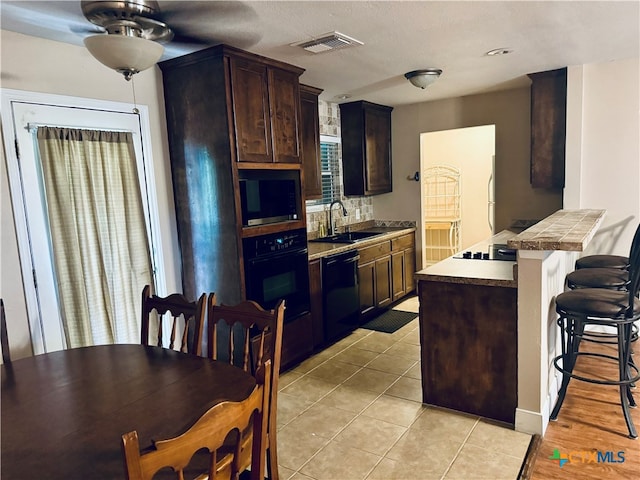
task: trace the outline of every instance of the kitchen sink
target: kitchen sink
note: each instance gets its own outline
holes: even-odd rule
[[[347,232],[334,235],[311,240],[309,240],[310,242],[331,243],[355,243],[362,240],[372,237],[382,235],[378,232],[355,231],[353,232]]]

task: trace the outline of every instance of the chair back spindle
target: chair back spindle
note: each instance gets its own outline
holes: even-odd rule
[[[160,297],[151,293],[151,287],[147,284],[142,291],[142,299],[141,340],[142,345],[149,345],[152,318],[156,320],[157,330],[156,339],[153,344],[161,347],[165,347],[163,335],[164,327],[164,316],[170,316],[171,330],[168,348],[176,349],[176,340],[179,334],[179,351],[198,355],[202,355],[202,338],[206,304],[205,299],[206,295],[202,294],[196,302],[189,302],[183,295],[175,293],[165,297]],[[182,333],[178,334],[179,328],[183,328]]]

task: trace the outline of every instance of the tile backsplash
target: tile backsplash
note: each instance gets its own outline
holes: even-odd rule
[[[344,226],[374,220],[372,203],[370,198],[366,197],[355,197],[353,198],[343,198],[342,201],[347,211],[347,216],[343,216],[340,207],[335,204],[333,208],[333,218],[337,227],[338,231],[343,232]],[[329,205],[323,205],[323,211],[307,212],[307,230],[311,238],[311,234],[317,235],[321,222],[328,228],[329,224]],[[360,212],[360,217],[356,219],[356,211],[358,208]]]
[[[338,104],[319,100],[319,127],[321,135],[327,135],[339,137],[341,135],[340,126],[340,121],[339,108]]]
[[[347,198],[343,196],[341,199],[348,213],[346,217],[342,215],[339,207],[334,206],[333,218],[334,218],[339,231],[343,230],[344,226],[369,221],[374,219],[373,204],[371,197],[351,197]],[[337,103],[333,103],[319,100],[319,111],[320,135],[341,136],[339,107]],[[323,205],[321,211],[317,211],[307,212],[307,231],[311,234],[317,235],[321,222],[328,228],[329,222],[329,205]],[[359,218],[356,218],[356,210],[359,210]],[[314,210],[318,208],[314,206]]]

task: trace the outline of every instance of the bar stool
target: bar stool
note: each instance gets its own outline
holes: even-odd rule
[[[640,300],[638,296],[640,289],[640,227],[636,232],[631,246],[629,268],[629,283],[626,290],[615,290],[604,288],[580,288],[563,293],[556,297],[556,311],[559,316],[557,322],[560,328],[562,348],[562,354],[555,357],[553,362],[556,369],[562,373],[562,382],[556,404],[550,416],[550,420],[557,420],[571,378],[587,382],[605,385],[618,385],[620,392],[621,406],[630,437],[637,438],[637,433],[629,412],[629,406],[635,407],[636,403],[631,391],[632,384],[640,379],[640,372],[631,359],[631,342],[634,336],[634,322],[640,320]],[[580,356],[614,360],[618,365],[618,375],[616,379],[601,379],[579,375],[573,372],[577,360]],[[605,334],[609,340],[614,339],[617,344],[617,356],[579,351],[580,344],[583,339],[593,341],[593,333],[585,330],[586,326],[602,326],[615,328],[615,334]]]
[[[628,269],[629,265],[629,258],[625,256],[611,255],[604,255],[600,254],[598,255],[590,255],[582,257],[576,260],[575,269],[578,270],[588,268],[614,268],[624,270]]]
[[[575,267],[576,271],[600,268],[612,268],[618,270],[629,270],[629,257],[625,257],[621,255],[588,255],[580,258],[576,262]],[[595,272],[593,277],[586,277],[591,279],[587,281],[592,283],[595,276]],[[640,223],[636,228],[636,234],[640,229]],[[610,287],[602,287],[606,289]],[[600,273],[604,273],[602,270]],[[578,277],[582,279],[584,277]]]
[[[583,268],[567,274],[566,279],[568,288],[573,290],[579,288],[603,288],[615,290],[626,290],[629,284],[629,274],[628,270],[612,268]]]
[[[584,257],[586,261],[581,268],[574,271],[566,275],[566,281],[568,288],[573,290],[579,288],[603,288],[615,290],[627,290],[629,285],[628,257],[605,255],[594,255],[596,256]],[[593,333],[592,331],[589,340],[600,343],[618,343],[614,335],[603,333]],[[638,338],[639,329],[637,325],[633,324],[631,342],[635,342]],[[607,262],[608,257],[611,264],[617,267],[590,267],[590,265],[603,264]],[[627,265],[625,268],[619,268],[625,261]],[[636,230],[636,235],[640,230],[640,223]],[[633,355],[633,349],[630,354]]]
[[[590,255],[582,257],[576,260],[575,265],[575,270],[598,268],[612,268],[620,270],[628,270],[629,266],[629,257],[617,255],[596,254],[598,255]],[[640,229],[640,223],[636,230],[636,234]]]

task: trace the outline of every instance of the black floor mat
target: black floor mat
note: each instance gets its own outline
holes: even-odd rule
[[[418,317],[418,313],[396,310],[388,310],[360,327],[362,328],[387,333],[392,333]]]

